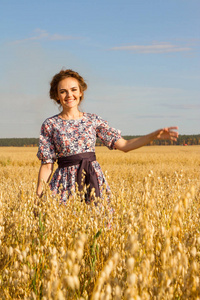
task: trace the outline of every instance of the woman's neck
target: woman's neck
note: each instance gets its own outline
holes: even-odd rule
[[[64,110],[59,114],[61,118],[68,120],[73,119],[78,119],[82,117],[83,115],[82,111],[81,113],[78,109],[74,110]]]

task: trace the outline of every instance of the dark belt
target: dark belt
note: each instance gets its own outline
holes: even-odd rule
[[[74,155],[62,157],[58,158],[58,167],[61,168],[77,165],[79,164],[80,165],[78,169],[77,176],[77,181],[79,189],[79,191],[82,191],[84,184],[89,185],[89,190],[87,190],[86,201],[89,200],[89,195],[91,191],[92,188],[95,188],[95,191],[96,197],[100,197],[100,194],[98,181],[96,173],[93,167],[91,162],[96,160],[96,156],[94,152],[84,152],[86,153],[82,153]],[[86,172],[85,177],[82,186],[82,179],[83,170]]]

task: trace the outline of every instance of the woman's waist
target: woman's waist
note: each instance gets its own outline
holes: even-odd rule
[[[59,157],[58,156],[57,164],[58,162],[58,167],[61,168],[77,165],[82,164],[87,164],[96,161],[96,157],[95,152],[82,152],[84,153],[79,153],[72,155],[65,156]]]

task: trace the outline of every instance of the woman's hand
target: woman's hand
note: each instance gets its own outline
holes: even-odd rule
[[[178,136],[178,132],[174,130],[178,130],[178,127],[165,127],[167,128],[160,129],[156,131],[155,132],[155,137],[156,135],[155,139],[165,139],[173,141],[177,141]]]
[[[48,182],[53,171],[53,163],[49,163],[47,164],[41,164],[41,165],[38,176],[38,181],[36,193],[39,198],[42,197],[43,189],[43,183],[46,182],[44,183]]]

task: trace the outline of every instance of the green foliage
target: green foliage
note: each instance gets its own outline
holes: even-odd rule
[[[102,229],[100,229],[94,236],[93,238],[93,242],[90,247],[90,260],[91,270],[94,271],[95,269],[95,265],[97,258],[97,257],[99,254],[99,246],[97,242],[98,237],[101,235],[102,231]]]

